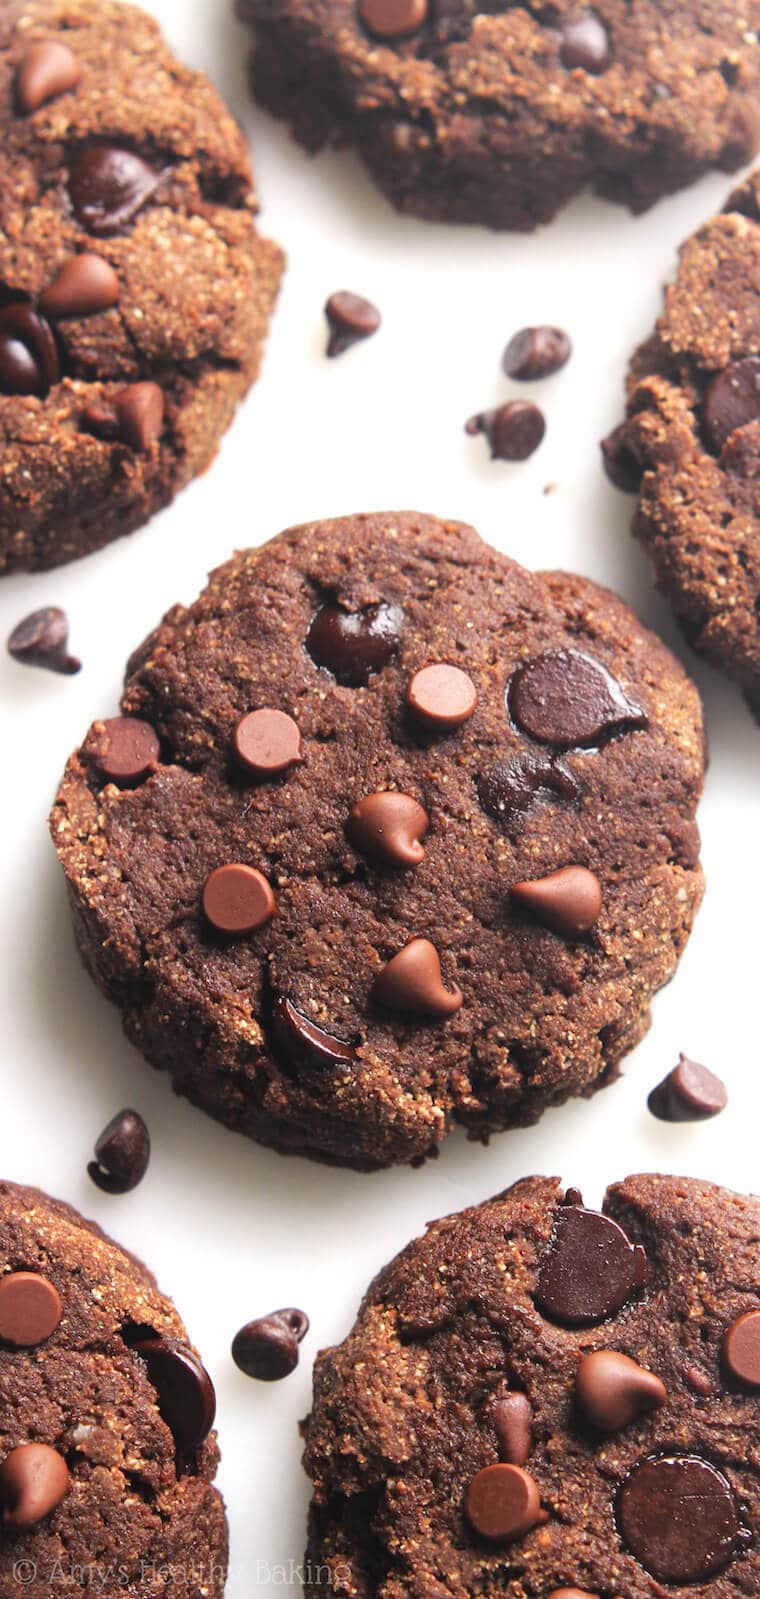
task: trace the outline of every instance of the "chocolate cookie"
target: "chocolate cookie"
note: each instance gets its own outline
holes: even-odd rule
[[[171,1590],[180,1599],[222,1599],[227,1563],[227,1528],[222,1498],[212,1484],[218,1464],[212,1383],[188,1341],[183,1322],[144,1266],[66,1205],[35,1190],[4,1182],[0,1184],[0,1555],[0,1592],[44,1599],[59,1593],[127,1593],[143,1599]]]
[[[497,229],[530,229],[547,220],[584,185],[639,212],[715,165],[731,172],[752,156],[760,138],[758,90],[760,83],[760,2],[734,6],[718,0],[595,0],[590,8],[576,0],[329,0],[238,0],[238,12],[254,24],[253,89],[263,105],[289,122],[298,141],[312,151],[329,141],[356,145],[371,174],[399,210],[429,219],[481,223]]]
[[[314,1483],[305,1593],[316,1599],[327,1583],[339,1599],[390,1594],[527,1599],[658,1599],[697,1592],[706,1599],[737,1599],[760,1592],[760,1472],[756,1443],[760,1409],[760,1202],[695,1180],[637,1175],[611,1188],[599,1214],[550,1179],[529,1178],[487,1203],[434,1223],[374,1279],[346,1342],[316,1358],[312,1415],[306,1425],[306,1468]]]
[[[219,568],[194,606],[174,609],[130,661],[120,718],[95,723],[66,769],[52,817],[52,834],[67,876],[78,943],[91,974],[122,1011],[128,1035],[155,1065],[170,1071],[178,1089],[224,1122],[270,1145],[364,1167],[420,1158],[460,1121],[475,1135],[536,1119],[546,1107],[601,1084],[646,1029],[650,997],[673,973],[703,891],[694,812],[704,773],[698,696],[674,658],[611,593],[568,574],[531,575],[488,547],[467,527],[407,513],[355,517],[297,528]]]
[[[730,197],[724,212],[707,223],[682,247],[678,275],[665,291],[665,305],[653,336],[635,355],[629,373],[627,419],[603,445],[610,474],[620,486],[640,493],[633,531],[651,553],[657,578],[692,646],[739,683],[757,716],[760,712],[760,169]]]
[[[0,17],[0,571],[49,567],[87,553],[142,524],[209,463],[237,405],[256,375],[283,264],[280,248],[259,237],[252,222],[256,206],[244,137],[207,78],[180,67],[149,15],[113,0],[3,0]]]

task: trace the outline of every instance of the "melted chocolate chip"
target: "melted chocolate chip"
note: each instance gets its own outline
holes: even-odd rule
[[[57,1289],[48,1279],[36,1272],[12,1271],[0,1279],[0,1340],[16,1348],[33,1348],[46,1341],[58,1327],[62,1316],[62,1304]]]
[[[351,1044],[333,1035],[312,1021],[296,1008],[290,1000],[283,996],[278,996],[273,1000],[271,1024],[272,1040],[275,1047],[287,1063],[295,1068],[328,1067],[353,1065],[357,1059],[356,1050]]]
[[[760,1389],[760,1310],[750,1310],[741,1315],[727,1328],[722,1341],[722,1357],[725,1369],[734,1380],[751,1389]]]
[[[736,1500],[725,1476],[707,1461],[696,1456],[681,1455],[651,1458],[632,1468],[619,1494],[618,1511],[621,1532],[630,1550],[650,1574],[661,1582],[676,1584],[701,1583],[724,1568],[736,1550],[740,1529]]]
[[[324,604],[314,615],[306,639],[306,647],[317,665],[330,671],[340,684],[351,687],[365,686],[371,674],[380,670],[392,661],[399,647],[403,623],[403,611],[399,606],[382,602],[357,612],[348,612],[333,604]]]
[[[353,847],[375,864],[408,869],[418,866],[424,858],[425,851],[421,841],[427,832],[429,825],[429,818],[425,810],[414,797],[393,790],[367,795],[353,806],[346,824],[346,834]]]
[[[465,1498],[465,1511],[470,1524],[480,1536],[491,1541],[506,1542],[522,1537],[533,1527],[547,1518],[541,1508],[540,1493],[535,1479],[522,1468],[512,1464],[498,1464],[486,1467],[477,1473],[469,1483]]]
[[[583,652],[569,649],[547,652],[524,663],[515,671],[507,690],[507,705],[514,722],[525,732],[540,742],[563,748],[595,746],[618,733],[645,728],[649,722],[643,710],[629,698],[615,677],[596,659]]]
[[[131,787],[140,783],[156,770],[160,755],[159,741],[153,726],[137,718],[119,716],[93,725],[85,747],[86,752],[102,778],[121,787]]]
[[[155,191],[163,174],[131,151],[117,146],[98,144],[82,147],[73,154],[69,162],[68,190],[73,213],[84,230],[94,236],[106,236],[117,232],[133,218]]]
[[[50,101],[75,88],[81,80],[83,73],[82,64],[66,44],[57,40],[41,41],[30,47],[22,59],[16,74],[16,96],[19,108],[24,115],[32,114]]]
[[[33,396],[44,398],[60,377],[60,365],[55,338],[47,321],[27,303],[13,302],[0,308],[0,393],[12,396]]]
[[[410,940],[381,970],[375,980],[372,991],[375,1000],[390,1009],[415,1016],[427,1016],[440,1019],[452,1016],[463,1004],[463,995],[456,985],[449,991],[443,984],[439,953],[429,940],[417,937]]]
[[[667,1397],[665,1386],[657,1376],[623,1353],[612,1350],[597,1350],[583,1357],[576,1373],[576,1397],[583,1416],[592,1426],[605,1433],[615,1432],[627,1426],[642,1415],[664,1404]]]
[[[615,1315],[648,1279],[648,1264],[643,1248],[633,1245],[621,1227],[602,1213],[571,1205],[559,1210],[551,1244],[541,1264],[536,1291],[536,1303],[542,1312],[558,1322],[573,1326],[590,1325]]]
[[[751,356],[733,363],[713,378],[706,391],[703,404],[703,424],[710,448],[718,455],[734,431],[760,418],[760,356]]]
[[[157,1394],[159,1412],[172,1433],[178,1453],[183,1458],[190,1454],[204,1442],[213,1425],[216,1409],[215,1391],[210,1377],[194,1352],[186,1345],[157,1336],[133,1342],[132,1347],[146,1365],[149,1379]]]
[[[564,800],[573,801],[581,794],[581,786],[572,772],[559,761],[541,751],[529,750],[507,761],[497,762],[477,779],[478,796],[484,811],[508,830],[521,820],[542,793],[551,793]]]
[[[70,1478],[65,1460],[54,1448],[42,1443],[27,1443],[12,1449],[0,1464],[0,1499],[3,1526],[11,1532],[26,1531],[36,1526],[63,1500],[70,1487]]]

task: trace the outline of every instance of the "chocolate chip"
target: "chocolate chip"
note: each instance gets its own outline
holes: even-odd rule
[[[30,614],[17,624],[7,639],[7,649],[11,656],[21,663],[45,668],[60,674],[69,675],[77,673],[81,668],[81,661],[68,653],[67,647],[69,632],[68,620],[64,611],[57,607],[45,607]]]
[[[681,1054],[678,1065],[652,1090],[647,1101],[650,1112],[659,1119],[669,1122],[696,1122],[712,1118],[724,1109],[728,1100],[727,1091],[722,1081],[705,1067]]]
[[[567,69],[581,69],[591,74],[600,74],[610,66],[612,59],[610,40],[606,28],[595,14],[588,12],[564,24],[561,31],[560,60]]]
[[[356,1050],[351,1044],[335,1036],[317,1025],[296,1008],[290,1000],[283,996],[276,996],[272,1006],[272,1038],[275,1049],[279,1051],[287,1063],[295,1067],[329,1067],[354,1064],[357,1059]]]
[[[414,673],[409,682],[406,693],[406,703],[413,716],[428,729],[435,731],[452,731],[472,717],[477,703],[477,691],[471,678],[462,670],[449,664],[435,663],[424,667]]]
[[[34,1527],[59,1505],[69,1490],[70,1478],[65,1460],[55,1449],[42,1443],[27,1443],[12,1449],[0,1465],[0,1498],[3,1526],[10,1531],[23,1531]]]
[[[752,356],[733,363],[713,378],[706,391],[703,404],[703,422],[709,445],[716,454],[720,453],[732,433],[737,429],[760,418],[760,357]]]
[[[237,761],[244,771],[259,780],[277,776],[302,761],[302,741],[298,725],[291,716],[275,708],[263,707],[243,716],[235,727],[232,738],[233,748]]]
[[[124,443],[139,453],[149,453],[158,440],[162,430],[165,406],[163,390],[153,381],[141,381],[90,404],[83,413],[82,424],[85,430],[104,440]]]
[[[601,1432],[613,1432],[623,1429],[640,1416],[666,1403],[667,1392],[661,1380],[625,1354],[612,1350],[599,1350],[585,1356],[581,1361],[576,1376],[576,1398],[585,1419]]]
[[[307,635],[306,646],[316,664],[330,671],[342,685],[353,687],[365,686],[371,674],[380,670],[392,661],[399,647],[403,623],[403,610],[397,605],[381,603],[357,612],[348,612],[333,604],[323,605],[314,615]]]
[[[685,1369],[684,1376],[685,1380],[691,1389],[701,1397],[711,1397],[715,1391],[713,1381],[703,1369],[694,1365],[690,1365]]]
[[[83,318],[105,311],[118,303],[120,290],[118,278],[112,266],[101,256],[88,252],[69,257],[60,268],[53,281],[40,297],[40,307],[44,313],[54,319]]]
[[[57,1289],[47,1278],[35,1272],[15,1271],[0,1278],[0,1339],[17,1348],[33,1348],[47,1340],[59,1325],[62,1314],[62,1305]]]
[[[88,1173],[99,1189],[112,1194],[123,1194],[136,1188],[146,1173],[150,1157],[150,1136],[145,1122],[138,1112],[125,1108],[111,1119],[95,1143],[95,1161],[88,1164]]]
[[[330,296],[325,306],[325,315],[328,323],[329,335],[326,354],[331,358],[337,357],[356,343],[365,340],[377,331],[381,323],[381,314],[372,303],[363,297],[348,291],[338,291]]]
[[[639,1288],[648,1281],[648,1264],[643,1248],[633,1245],[623,1230],[615,1221],[599,1212],[572,1205],[559,1211],[552,1241],[540,1267],[535,1301],[542,1312],[562,1323],[572,1326],[590,1325],[615,1315]]]
[[[619,1496],[618,1511],[621,1532],[630,1550],[650,1574],[661,1582],[676,1584],[702,1583],[724,1567],[733,1555],[740,1532],[736,1502],[729,1483],[720,1471],[700,1457],[681,1455],[648,1459],[633,1468],[624,1483]]]
[[[88,737],[87,752],[102,778],[121,787],[128,787],[138,784],[155,771],[159,761],[160,747],[156,732],[150,724],[137,718],[119,716],[96,724]]]
[[[230,863],[213,870],[206,879],[202,896],[203,910],[209,924],[218,932],[227,936],[237,936],[256,931],[275,915],[276,905],[271,885],[261,872],[243,863]]]
[[[428,9],[428,0],[359,0],[358,9],[359,18],[369,32],[379,39],[396,39],[406,37],[418,31],[426,20]]]
[[[581,792],[581,786],[573,773],[559,761],[541,751],[526,751],[510,760],[498,762],[476,780],[481,805],[488,815],[508,829],[516,824],[528,812],[537,796],[544,792],[550,792],[563,799],[571,801],[577,799]]]
[[[421,842],[429,827],[429,818],[423,807],[411,796],[393,791],[371,793],[353,806],[346,824],[347,837],[356,850],[374,863],[396,867],[409,868],[420,865],[426,852]]]
[[[60,364],[55,338],[47,322],[30,305],[20,302],[13,302],[0,308],[0,393],[8,395],[45,397],[51,388],[60,379]]]
[[[443,986],[439,955],[434,945],[425,938],[414,938],[385,965],[375,979],[372,992],[375,1000],[393,1010],[438,1018],[449,1017],[459,1010],[463,1002],[462,992],[455,986],[450,992]]]
[[[536,326],[522,329],[512,337],[503,354],[502,366],[506,375],[519,381],[535,381],[554,374],[566,364],[572,352],[571,342],[567,334],[560,328],[549,326]]]
[[[298,1346],[308,1330],[309,1320],[302,1311],[288,1307],[250,1322],[240,1329],[232,1343],[232,1357],[239,1369],[247,1375],[262,1381],[277,1381],[289,1375],[298,1365]]]
[[[546,430],[545,418],[539,408],[531,402],[517,400],[507,402],[500,407],[486,412],[478,413],[469,419],[464,430],[472,436],[482,433],[487,437],[492,458],[515,462],[529,458],[542,443]]]
[[[519,1392],[509,1392],[493,1404],[492,1417],[501,1460],[522,1467],[530,1455],[532,1436],[532,1411],[530,1403],[525,1395]]]
[[[584,866],[569,865],[541,879],[520,882],[511,887],[511,900],[522,909],[527,911],[544,926],[562,936],[569,938],[581,937],[595,925],[602,909],[602,889],[597,877]]]
[[[149,1380],[156,1391],[159,1413],[173,1435],[180,1458],[189,1455],[205,1441],[213,1425],[216,1409],[215,1391],[209,1375],[194,1352],[185,1344],[158,1337],[136,1340],[131,1346],[146,1366]]]
[[[540,742],[563,748],[595,746],[619,733],[645,728],[649,724],[646,714],[625,692],[616,678],[595,658],[581,651],[568,649],[549,651],[518,666],[507,688],[506,699],[510,715],[519,728]]]
[[[65,44],[54,40],[39,43],[30,47],[22,59],[16,74],[16,96],[19,108],[23,114],[31,114],[51,100],[76,87],[81,80],[83,73],[81,62]]]
[[[74,153],[69,162],[68,191],[74,215],[84,230],[93,236],[106,236],[116,232],[130,221],[157,189],[163,174],[129,149],[103,144],[83,147]]]
[[[730,1376],[747,1387],[754,1389],[760,1388],[760,1310],[752,1310],[741,1315],[727,1328],[722,1341],[722,1356],[725,1367]]]
[[[573,1588],[565,1587],[553,1590],[548,1596],[548,1599],[600,1599],[600,1595],[573,1587]]]
[[[521,1537],[547,1517],[541,1508],[539,1486],[530,1474],[518,1466],[511,1464],[496,1464],[484,1468],[473,1477],[468,1486],[465,1498],[465,1511],[470,1524],[479,1535],[493,1541],[510,1541]]]
[[[641,463],[630,444],[628,423],[623,423],[601,442],[603,464],[607,477],[614,486],[625,493],[638,493],[645,472]]]

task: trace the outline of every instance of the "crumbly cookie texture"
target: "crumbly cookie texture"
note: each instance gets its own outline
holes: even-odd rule
[[[653,335],[634,356],[629,374],[626,422],[604,443],[612,473],[639,495],[633,531],[651,554],[657,579],[692,646],[739,683],[756,715],[760,715],[760,482],[757,465],[760,436],[760,168],[729,199],[723,213],[706,223],[682,248],[677,275],[665,291],[665,304]]]
[[[757,94],[760,79],[759,0],[738,7],[721,1],[599,0],[589,9],[568,0],[523,0],[385,0],[238,0],[238,12],[253,23],[252,85],[260,103],[289,122],[297,139],[310,150],[328,141],[355,144],[372,175],[398,209],[429,219],[482,223],[493,228],[530,229],[548,219],[589,182],[602,196],[641,211],[711,167],[735,170],[755,152],[760,134]]]
[[[610,1187],[600,1216],[550,1178],[528,1178],[489,1202],[433,1223],[374,1279],[346,1341],[317,1357],[304,1463],[314,1486],[306,1566],[308,1599],[329,1587],[341,1599],[399,1599],[423,1594],[436,1599],[661,1599],[665,1596],[741,1599],[760,1590],[760,1482],[756,1444],[760,1379],[760,1323],[757,1243],[760,1203],[697,1180],[643,1175]],[[580,1301],[592,1281],[597,1301]]]
[[[139,9],[109,0],[3,0],[0,10],[0,572],[49,567],[89,552],[142,524],[209,463],[238,403],[256,376],[283,266],[280,248],[257,235],[253,220],[257,206],[244,136],[206,77],[183,68],[169,51],[154,20]]]
[[[195,605],[173,609],[129,662],[120,720],[96,723],[67,766],[50,823],[66,875],[78,944],[89,971],[121,1010],[129,1037],[189,1098],[232,1127],[273,1146],[366,1168],[420,1158],[462,1122],[473,1136],[536,1119],[547,1106],[600,1086],[647,1028],[650,997],[673,974],[703,892],[694,812],[703,781],[703,735],[698,695],[673,657],[614,595],[581,578],[559,573],[532,575],[489,547],[469,527],[411,513],[362,515],[293,529],[220,567]]]
[[[22,1589],[32,1599],[48,1599],[59,1591],[81,1596],[97,1587],[150,1599],[168,1582],[177,1599],[222,1599],[227,1561],[227,1530],[222,1498],[212,1483],[219,1459],[213,1422],[213,1391],[173,1304],[160,1293],[151,1272],[68,1206],[35,1190],[0,1182],[0,1496],[4,1525],[0,1554],[0,1591],[9,1596]],[[180,1375],[174,1394],[160,1385],[170,1365]],[[174,1414],[179,1395],[184,1416]],[[187,1430],[196,1421],[195,1444]]]

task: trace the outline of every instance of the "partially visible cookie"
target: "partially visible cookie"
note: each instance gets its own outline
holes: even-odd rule
[[[459,1123],[473,1135],[537,1120],[546,1107],[602,1085],[647,1027],[651,996],[674,972],[703,892],[695,811],[703,779],[703,734],[697,693],[669,652],[612,593],[568,573],[530,574],[486,545],[466,526],[411,513],[386,513],[306,525],[227,562],[191,608],[175,607],[130,661],[120,717],[95,723],[67,766],[50,823],[71,898],[77,942],[90,973],[121,1011],[128,1036],[181,1092],[232,1128],[278,1148],[367,1168],[422,1158]]]
[[[314,1486],[306,1563],[308,1599],[329,1589],[339,1599],[417,1599],[662,1599],[699,1593],[702,1599],[743,1599],[760,1591],[760,1468],[756,1441],[760,1414],[760,1202],[696,1180],[643,1175],[611,1187],[599,1214],[551,1179],[529,1178],[487,1203],[435,1222],[375,1277],[347,1340],[317,1357],[304,1461]]]
[[[382,0],[238,0],[238,12],[254,25],[252,84],[259,102],[288,121],[299,142],[312,151],[328,141],[354,144],[377,182],[398,209],[427,219],[480,223],[498,229],[529,229],[548,220],[584,185],[639,212],[713,166],[734,171],[756,151],[760,134],[758,91],[760,84],[760,2],[751,0],[739,7],[717,0],[595,0],[591,7],[574,0]]]
[[[207,78],[178,64],[151,16],[114,0],[5,0],[0,7],[0,571],[49,567],[89,552],[142,524],[212,460],[220,437],[257,372],[284,261],[278,247],[257,235],[250,163],[243,135]]]
[[[148,1269],[66,1205],[35,1190],[1,1182],[0,1191],[0,1592],[44,1599],[59,1593],[127,1593],[143,1599],[170,1592],[179,1599],[222,1599],[227,1565],[227,1530],[223,1502],[213,1483],[218,1461],[214,1419],[214,1390],[173,1305],[160,1293]]]
[[[740,684],[751,707],[760,717],[760,168],[729,199],[723,213],[708,222],[682,246],[677,274],[665,291],[664,308],[653,335],[634,356],[629,373],[627,419],[603,445],[610,474],[619,486],[639,492],[633,531],[651,554],[657,579],[692,646]]]

